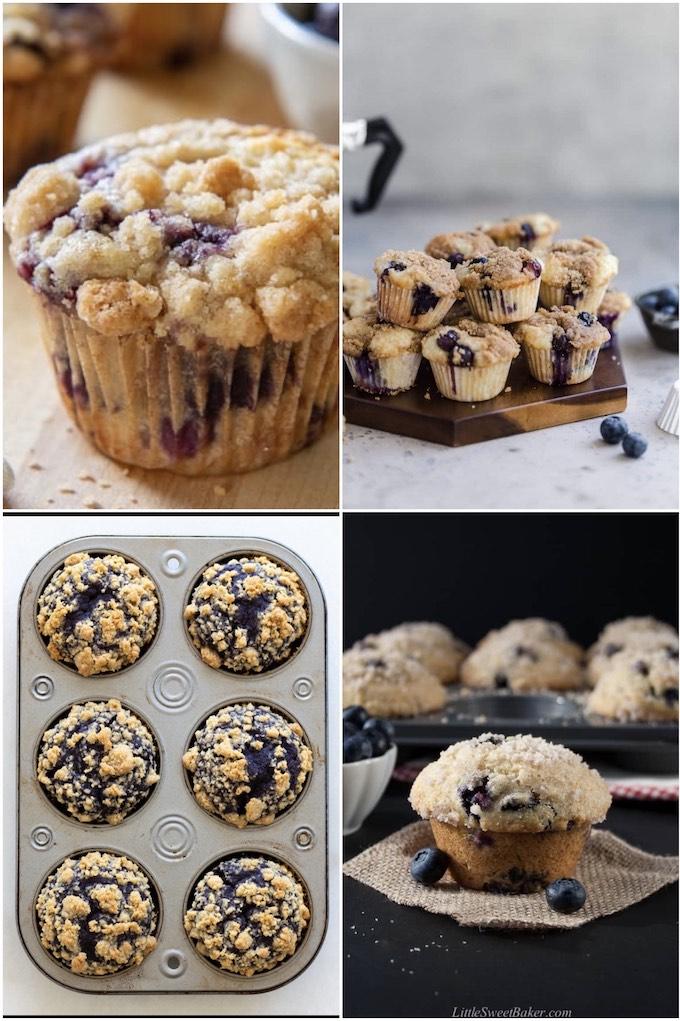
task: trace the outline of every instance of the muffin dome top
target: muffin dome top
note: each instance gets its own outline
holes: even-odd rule
[[[479,643],[462,665],[461,676],[463,683],[472,687],[486,687],[519,691],[576,689],[583,685],[583,651],[577,644],[570,641],[561,625],[537,617],[511,622],[502,628],[489,632]]]
[[[295,953],[301,941],[310,918],[303,887],[291,871],[282,863],[265,858],[253,856],[227,859],[218,863],[201,878],[197,885],[184,918],[185,930],[199,952],[224,970],[238,975],[249,976],[273,969]]]
[[[554,306],[549,309],[540,309],[517,326],[514,336],[533,347],[551,348],[555,342],[568,342],[572,348],[582,348],[599,347],[609,339],[609,331],[600,323],[595,315],[586,311],[577,312],[573,306]]]
[[[47,642],[47,650],[52,659],[72,665],[83,676],[115,672],[136,662],[144,648],[154,637],[158,618],[158,600],[154,583],[137,564],[128,562],[119,554],[110,554],[100,557],[81,552],[69,556],[55,573],[39,597],[37,622],[40,633]]]
[[[345,270],[342,275],[343,309],[343,318],[352,319],[375,311],[376,303],[373,283],[366,278],[350,271]]]
[[[128,967],[140,965],[156,945],[157,914],[148,878],[139,865],[131,859],[106,852],[92,851],[78,858],[67,858],[47,879],[36,901],[41,943],[57,960],[79,975],[99,975],[114,974]]]
[[[608,289],[605,293],[597,311],[598,317],[609,316],[618,316],[628,311],[632,306],[632,300],[626,292],[612,289]]]
[[[608,637],[601,637],[588,653],[588,678],[594,683],[620,660],[632,655],[642,658],[649,654],[659,652],[671,662],[678,660],[678,634],[670,625],[664,625],[658,628],[653,627],[637,629],[634,624],[627,631],[616,629]]]
[[[618,259],[610,253],[608,246],[600,240],[590,236],[584,236],[583,238],[562,240],[552,243],[545,253],[544,281],[550,285],[569,287],[576,294],[585,287],[601,285],[612,279],[618,271]]]
[[[461,318],[454,326],[444,325],[438,327],[426,335],[423,342],[423,355],[427,360],[443,364],[447,363],[462,367],[482,367],[510,361],[519,355],[520,348],[510,332],[496,324],[482,323],[470,318]]]
[[[485,255],[473,258],[465,262],[457,272],[464,287],[480,289],[487,286],[501,288],[519,286],[541,277],[542,263],[523,247],[512,249],[505,247],[497,247]]]
[[[261,126],[247,127],[225,120],[203,121],[187,120],[116,136],[28,172],[7,200],[5,220],[18,273],[37,291],[102,334],[118,336],[141,331],[193,348],[210,341],[226,347],[255,346],[269,334],[274,341],[295,342],[308,338],[337,319],[338,263],[338,151],[303,133]]]
[[[587,704],[588,712],[620,720],[673,720],[678,718],[678,663],[677,648],[673,654],[662,648],[637,646],[616,654],[602,671]]]
[[[343,654],[343,707],[362,705],[370,715],[386,717],[402,717],[435,711],[444,707],[446,700],[445,688],[437,678],[418,660],[397,651],[391,651],[381,646],[377,648],[370,645],[362,649],[361,643]]]
[[[526,214],[510,218],[505,218],[495,223],[482,225],[482,229],[489,235],[497,245],[503,246],[511,242],[516,242],[522,245],[530,244],[534,241],[553,234],[559,227],[559,223],[547,214],[539,212],[540,213]]]
[[[597,772],[589,768],[580,756],[565,747],[528,735],[507,736],[485,733],[479,737],[450,746],[418,775],[411,790],[410,802],[419,815],[455,825],[500,832],[535,832],[570,829],[576,824],[602,822],[612,801],[607,786]]]
[[[459,292],[458,279],[450,266],[445,265],[441,259],[435,259],[423,252],[414,250],[406,251],[388,250],[375,260],[374,267],[375,272],[380,279],[388,279],[392,285],[406,289],[416,288],[420,285],[427,285],[437,297],[453,297]]]
[[[440,681],[445,683],[457,681],[460,664],[469,652],[468,646],[454,635],[450,629],[441,623],[428,621],[404,623],[393,628],[365,638],[356,646],[362,650],[380,649],[416,660]]]
[[[477,255],[482,255],[496,247],[495,242],[481,228],[469,231],[464,231],[441,234],[437,235],[430,240],[425,247],[425,252],[432,257],[445,260],[454,268],[466,260]]]
[[[183,758],[183,764],[192,775],[192,786],[197,801],[203,808],[240,828],[249,824],[268,825],[284,810],[296,801],[312,768],[312,753],[304,739],[302,728],[268,707],[249,703],[225,706],[209,717],[196,732],[193,744]]]
[[[305,633],[308,619],[305,596],[300,580],[295,572],[263,556],[254,556],[213,563],[206,568],[184,612],[192,642],[207,665],[240,673],[256,673],[272,668],[289,657]]]
[[[145,800],[154,784],[158,782],[159,757],[153,737],[144,723],[115,699],[107,701],[72,705],[67,715],[44,732],[38,754],[37,775],[48,796],[81,822],[106,822],[113,825],[119,823]]]
[[[417,331],[383,322],[372,312],[355,318],[343,324],[343,352],[351,357],[360,357],[364,352],[375,358],[383,358],[419,352],[421,336]]]
[[[36,78],[57,63],[61,74],[78,74],[87,71],[90,66],[103,60],[106,49],[114,38],[113,23],[103,4],[21,3],[3,4],[3,75],[6,82],[25,82]]]

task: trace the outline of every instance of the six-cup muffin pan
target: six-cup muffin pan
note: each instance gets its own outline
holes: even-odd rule
[[[36,564],[25,582],[19,607],[18,718],[17,921],[25,948],[40,970],[64,986],[87,992],[146,993],[178,992],[249,993],[274,989],[297,977],[314,958],[324,938],[327,914],[326,625],[324,597],[312,571],[293,551],[263,538],[124,536],[89,536],[55,547]],[[199,725],[213,712],[228,702],[250,702],[268,705],[300,723],[314,755],[314,769],[297,801],[268,826],[236,828],[204,811],[193,797],[181,759]],[[151,879],[158,912],[157,945],[141,965],[107,976],[79,976],[60,963],[41,946],[34,904],[44,880],[63,860],[89,850],[106,850],[135,859]],[[160,779],[142,805],[118,825],[79,823],[50,802],[36,777],[37,750],[44,730],[76,702],[116,698],[145,722],[156,737],[160,755]],[[95,554],[118,553],[137,564],[155,581],[160,609],[156,636],[135,664],[117,672],[82,678],[74,669],[50,658],[36,624],[36,605],[43,588],[68,555],[83,551]],[[276,668],[260,674],[235,674],[205,666],[190,640],[182,613],[204,568],[218,559],[262,554],[295,570],[307,595],[308,631],[294,653]],[[272,970],[247,977],[230,974],[199,954],[185,932],[182,919],[194,885],[209,867],[224,857],[250,853],[280,860],[296,874],[305,890],[311,918],[295,954]]]

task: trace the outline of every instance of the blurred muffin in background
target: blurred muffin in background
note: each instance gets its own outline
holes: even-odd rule
[[[35,164],[51,160],[71,149],[80,113],[96,70],[105,63],[117,34],[113,22],[102,4],[4,4],[3,11],[4,160],[3,178],[5,187],[14,183],[24,171]]]
[[[112,12],[121,30],[121,37],[115,60],[116,67],[127,69],[142,70],[154,68],[180,68],[192,63],[205,54],[218,49],[227,5],[220,3],[130,3],[111,5]]]

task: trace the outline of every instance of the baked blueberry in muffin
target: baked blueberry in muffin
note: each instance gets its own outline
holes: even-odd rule
[[[277,967],[294,954],[299,947],[309,922],[310,912],[302,885],[289,868],[278,861],[255,855],[229,858],[219,862],[206,872],[196,885],[184,918],[185,930],[198,951],[220,968],[231,973],[248,977]]]
[[[204,571],[184,612],[190,637],[205,663],[216,669],[223,669],[238,673],[256,673],[273,668],[290,657],[306,633],[308,616],[304,591],[296,573],[264,556],[245,556],[209,565]]]
[[[489,632],[464,662],[461,669],[461,681],[468,686],[512,690],[518,692],[541,690],[565,690],[580,688],[584,682],[584,654],[581,648],[569,640],[563,628],[558,624],[537,618],[511,622],[503,628]]]
[[[193,791],[199,806],[240,828],[250,824],[270,825],[279,814],[296,802],[312,769],[312,752],[307,744],[301,727],[267,706],[247,703],[225,706],[207,719],[194,735],[194,742],[183,758],[183,764],[190,774]]]
[[[70,555],[52,577],[38,599],[37,624],[51,658],[73,667],[84,676],[118,671],[136,662],[155,635],[158,619],[158,600],[154,583],[137,564],[127,561],[119,554],[93,555],[83,552]]]
[[[98,976],[116,973],[128,968],[140,965],[156,946],[157,911],[149,878],[139,865],[130,858],[106,852],[91,851],[78,858],[67,858],[46,880],[36,901],[36,910],[41,944],[56,960],[70,969],[74,974]]]
[[[515,249],[521,247],[531,250],[541,249],[550,243],[560,223],[544,213],[532,213],[504,219],[495,223],[484,225],[482,229],[490,236],[496,245]]]
[[[607,667],[603,668],[586,705],[589,713],[624,722],[633,721],[673,721],[678,719],[678,656],[677,647],[672,655],[666,648],[648,645],[629,648],[612,656]]]
[[[159,757],[154,738],[144,723],[116,699],[72,705],[67,714],[44,732],[38,752],[37,775],[48,797],[79,821],[85,823],[119,823],[144,802],[159,779]]]
[[[454,270],[465,261],[476,256],[484,255],[496,247],[495,242],[481,230],[455,232],[437,235],[430,240],[425,247],[425,252],[432,257],[445,260]]]
[[[608,624],[588,652],[587,676],[591,684],[595,684],[604,673],[609,672],[612,666],[619,656],[625,656],[631,653],[640,654],[659,650],[671,661],[678,659],[678,632],[672,625],[649,617],[630,617]]]
[[[599,351],[609,340],[609,333],[592,312],[578,311],[568,305],[540,310],[518,325],[514,335],[524,349],[531,375],[538,381],[557,386],[572,385],[583,382],[592,376],[596,365]]]

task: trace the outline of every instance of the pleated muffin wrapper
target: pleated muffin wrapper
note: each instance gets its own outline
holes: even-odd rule
[[[512,361],[508,360],[489,366],[476,368],[430,362],[430,365],[438,391],[446,398],[462,402],[475,402],[488,400],[500,394],[505,387]]]
[[[510,288],[494,288],[487,286],[481,288],[467,287],[463,286],[465,296],[475,318],[483,322],[499,324],[518,322],[529,318],[536,310],[539,295],[540,277]]]
[[[338,329],[335,323],[296,343],[278,343],[269,338],[255,347],[225,348],[210,342],[196,352],[144,332],[121,336],[104,336],[50,302],[42,299],[44,343],[51,359],[64,404],[75,423],[103,453],[119,461],[146,468],[165,469],[184,475],[216,475],[243,472],[279,461],[317,439],[337,404]]]
[[[79,117],[93,77],[93,71],[89,67],[80,73],[46,72],[32,80],[22,82],[4,81],[4,147],[3,180],[5,188],[15,183],[26,170],[39,163],[47,162],[71,150]]]
[[[397,325],[422,332],[426,332],[440,324],[454,304],[454,296],[440,297],[433,308],[421,314],[413,314],[413,306],[416,295],[416,289],[398,287],[385,278],[379,277],[377,285],[377,299],[378,315],[381,320]]]
[[[527,894],[540,890],[556,879],[573,876],[590,834],[590,824],[577,825],[568,830],[558,830],[543,832],[491,832],[454,825],[431,819],[430,823],[437,847],[446,853],[449,859],[449,873],[464,888],[501,893]]]
[[[577,348],[570,346],[565,359],[560,352],[554,351],[552,347],[546,348],[531,347],[527,344],[522,344],[529,370],[534,379],[549,385],[572,385],[584,382],[592,376],[596,365],[600,348],[599,346]]]
[[[376,395],[389,395],[408,390],[414,386],[422,357],[419,351],[390,357],[374,358],[365,353],[358,357],[345,354],[344,359],[350,372],[354,386],[366,392]]]
[[[542,305],[547,308],[558,307],[569,305],[579,311],[586,311],[596,314],[601,304],[610,281],[607,281],[601,285],[590,287],[577,295],[573,294],[570,289],[563,286],[554,286],[540,280],[540,300]]]

